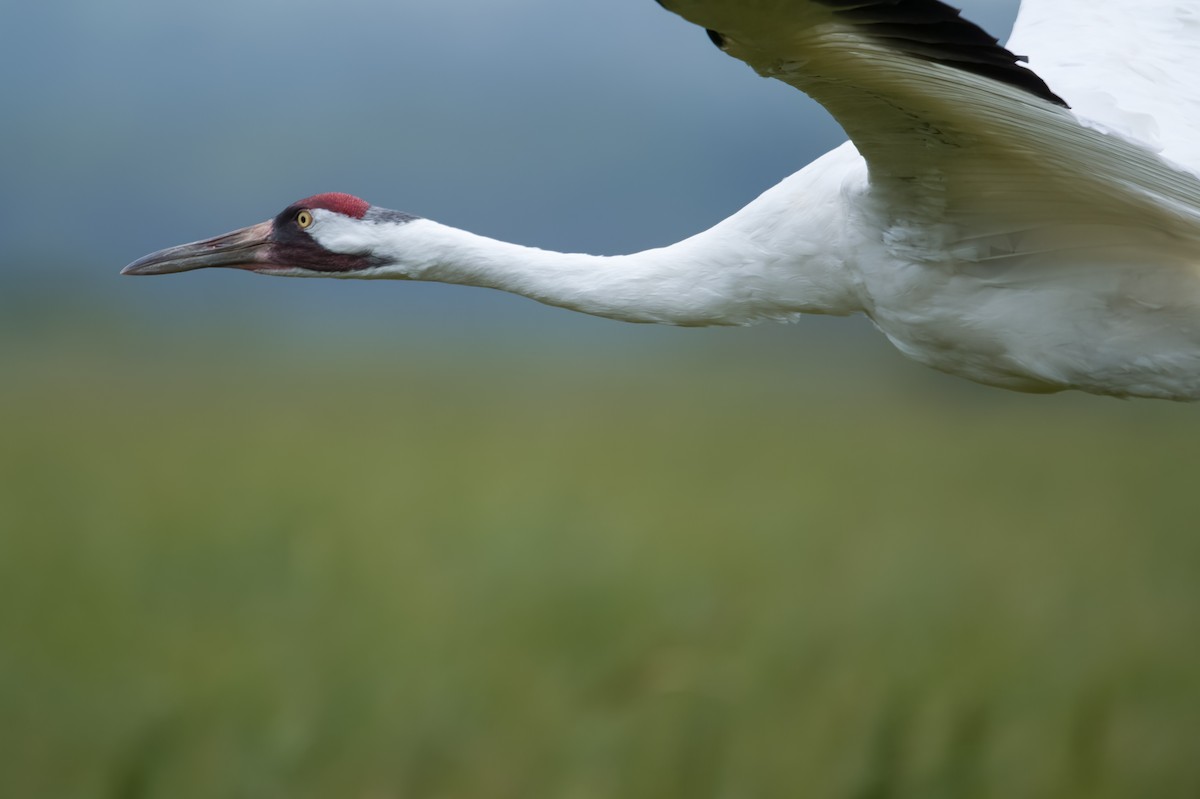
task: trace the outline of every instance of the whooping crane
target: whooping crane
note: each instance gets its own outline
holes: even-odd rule
[[[617,257],[557,253],[496,241],[340,194],[320,194],[290,205],[274,219],[230,234],[153,253],[126,267],[125,274],[163,274],[221,265],[279,276],[423,280],[488,286],[582,312],[628,321],[689,325],[737,325],[806,315],[864,313],[904,354],[937,369],[990,385],[1038,393],[1072,388],[1105,395],[1200,399],[1200,3],[1195,0],[1024,0],[1008,49],[937,0],[658,0],[661,6],[706,29],[714,44],[766,76],[786,82],[822,102],[851,138],[711,229],[668,247]]]

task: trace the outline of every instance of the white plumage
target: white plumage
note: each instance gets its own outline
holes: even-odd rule
[[[791,319],[801,313],[864,314],[905,354],[927,365],[980,382],[1023,391],[1078,389],[1099,394],[1200,399],[1200,2],[1196,0],[1024,0],[1009,49],[1029,57],[1027,72],[1009,54],[936,0],[660,0],[660,4],[709,30],[714,42],[761,73],[789,83],[825,104],[852,140],[819,159],[717,226],[671,247],[616,258],[554,253],[490,240],[426,220],[380,210],[345,195],[321,195],[291,206],[270,223],[211,241],[164,250],[129,265],[128,274],[155,274],[211,266],[238,266],[267,274],[432,280],[494,287],[579,311],[630,321],[704,325]]]
[[[1082,123],[1124,135],[1179,165],[1200,169],[1200,47],[1200,3],[1190,0],[1143,0],[1119,2],[1112,0],[1024,0],[1008,44],[1011,51],[1030,55],[1029,66],[1066,99]]]

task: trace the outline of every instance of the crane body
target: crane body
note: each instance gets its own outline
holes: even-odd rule
[[[707,29],[713,42],[763,75],[785,81],[821,101],[851,138],[712,228],[671,246],[622,256],[557,253],[501,242],[340,194],[319,194],[290,206],[272,220],[225,236],[157,252],[126,267],[129,274],[159,274],[230,265],[270,275],[437,281],[492,287],[574,310],[627,321],[689,325],[732,325],[791,320],[802,314],[865,314],[904,354],[934,368],[993,386],[1036,393],[1075,389],[1101,394],[1188,400],[1200,398],[1200,44],[1200,8],[1191,0],[1026,0],[1013,36],[1031,52],[1030,69],[988,35],[936,0],[659,0],[661,5]],[[1100,64],[1081,63],[1062,31],[1072,28]],[[1118,37],[1139,34],[1144,50]]]

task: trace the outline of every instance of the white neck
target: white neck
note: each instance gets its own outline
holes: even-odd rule
[[[544,303],[624,321],[692,325],[740,325],[768,319],[788,320],[802,313],[846,314],[860,309],[853,268],[846,259],[841,205],[827,203],[805,208],[806,169],[773,189],[716,227],[669,247],[612,257],[557,253],[498,241],[422,219],[380,230],[372,252],[389,263],[351,276],[424,280],[489,287],[523,295]]]

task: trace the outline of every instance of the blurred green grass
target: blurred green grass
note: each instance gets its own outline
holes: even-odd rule
[[[198,349],[150,359],[82,340],[35,356],[5,353],[0,426],[0,797],[143,797],[846,797],[1196,797],[1200,792],[1200,507],[1195,467],[1200,428],[1192,407],[1074,397],[1030,398],[837,375],[830,379],[781,368],[781,360],[523,359],[513,355],[276,359],[252,353],[218,360]]]

